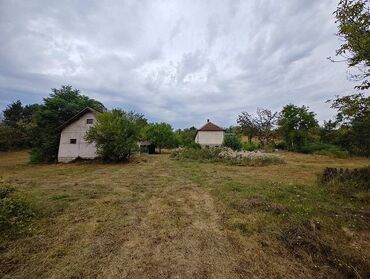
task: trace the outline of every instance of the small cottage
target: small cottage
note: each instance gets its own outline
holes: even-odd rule
[[[61,131],[59,147],[58,156],[58,162],[69,162],[79,157],[85,159],[92,159],[97,156],[96,151],[96,147],[94,143],[90,144],[84,138],[86,133],[91,126],[95,124],[97,111],[91,108],[87,107],[61,125],[58,129]]]
[[[197,133],[195,138],[195,142],[199,144],[203,147],[217,147],[222,145],[223,143],[225,131],[224,129],[209,121],[209,119],[208,119],[206,124],[199,129],[198,128]]]

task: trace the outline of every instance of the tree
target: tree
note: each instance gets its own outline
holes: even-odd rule
[[[147,120],[143,114],[134,112],[133,111],[127,112],[121,110],[117,110],[119,111],[125,115],[125,117],[126,117],[134,122],[137,127],[139,132],[138,136],[138,140],[145,140],[146,138],[145,131],[148,124]]]
[[[0,148],[3,150],[17,149],[22,148],[29,148],[31,143],[31,136],[32,122],[33,116],[40,106],[36,105],[37,104],[23,106],[21,102],[18,100],[7,106],[7,107],[3,112],[4,117],[2,125],[1,130],[2,137],[7,137],[1,140],[2,143]]]
[[[279,121],[278,119],[279,130],[289,150],[298,151],[310,140],[310,132],[317,128],[318,128],[318,123],[315,117],[315,113],[308,111],[308,107],[304,106],[300,107],[290,104],[284,107],[280,114]]]
[[[234,150],[241,150],[242,146],[240,139],[237,135],[233,134],[227,134],[226,136],[225,134],[223,145],[226,147],[228,147]]]
[[[112,110],[114,111],[101,113],[97,115],[97,120],[94,126],[89,129],[85,137],[88,142],[96,144],[98,155],[102,157],[103,160],[108,161],[125,161],[129,158],[133,151],[137,150],[138,147],[137,142],[139,138],[140,130],[140,125],[137,124],[142,120],[141,115],[133,113],[129,113],[119,110]]]
[[[261,144],[264,145],[269,144],[272,140],[274,136],[274,132],[273,129],[275,126],[277,121],[278,113],[276,112],[273,113],[271,110],[258,108],[257,111],[257,117],[255,120],[257,128],[257,136]]]
[[[248,138],[248,142],[251,143],[253,137],[257,135],[258,133],[258,127],[254,117],[247,112],[242,112],[238,117],[237,122],[243,134],[245,134]]]
[[[337,35],[343,42],[339,49],[336,51],[336,55],[344,57],[349,67],[354,67],[359,71],[355,74],[350,75],[354,80],[359,81],[363,80],[361,84],[355,87],[362,90],[370,88],[370,82],[368,79],[370,75],[370,4],[369,0],[340,0],[337,9],[334,13],[336,18],[336,22],[338,26],[338,31]]]
[[[34,116],[35,127],[32,130],[32,141],[31,162],[54,162],[57,158],[60,134],[58,127],[70,118],[86,107],[90,107],[98,111],[105,111],[105,107],[99,102],[86,96],[80,94],[80,91],[69,86],[63,86],[59,89],[52,88],[52,93],[46,98],[44,98],[44,102]]]
[[[174,133],[170,124],[164,123],[155,123],[149,125],[146,130],[146,135],[148,140],[150,141],[158,147],[160,153],[162,148],[170,148],[175,146],[176,144],[176,139]]]
[[[184,130],[179,129],[175,132],[178,142],[179,145],[183,147],[191,147],[196,145],[195,141],[195,137],[197,132],[197,129],[194,127],[189,127],[191,128],[187,128],[183,129]]]
[[[238,117],[237,122],[240,126],[242,132],[248,136],[249,143],[251,143],[252,138],[255,136],[258,138],[262,145],[270,143],[274,135],[273,129],[276,125],[277,119],[278,114],[271,111],[272,110],[258,108],[255,116],[251,115],[246,112],[242,112]]]
[[[336,122],[330,122],[332,127],[330,142],[336,144],[348,149],[351,153],[370,156],[370,97],[366,97],[361,93],[342,97],[338,97],[332,101],[331,107],[337,110]]]
[[[20,100],[18,100],[9,105],[7,107],[3,112],[4,118],[4,124],[10,127],[16,127],[17,123],[18,122],[23,119],[23,108],[22,104]]]

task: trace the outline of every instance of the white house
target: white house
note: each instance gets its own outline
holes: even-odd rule
[[[224,129],[220,127],[209,121],[209,119],[208,119],[206,124],[199,129],[198,128],[197,133],[195,138],[195,142],[199,144],[203,147],[217,147],[222,145],[223,143],[225,131]]]
[[[86,159],[92,159],[97,156],[96,152],[96,148],[94,143],[90,144],[84,139],[84,137],[89,128],[95,123],[97,111],[91,108],[87,107],[61,125],[59,129],[61,132],[58,155],[58,162],[70,162],[78,157]]]

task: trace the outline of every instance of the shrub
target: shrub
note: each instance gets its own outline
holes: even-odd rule
[[[7,238],[14,238],[22,234],[26,233],[30,231],[30,224],[32,220],[36,215],[35,211],[31,207],[28,202],[23,199],[18,195],[16,195],[14,188],[6,187],[0,187],[0,235]]]
[[[231,148],[233,150],[238,150],[238,151],[242,149],[242,144],[239,137],[235,135],[229,134],[231,135],[225,135],[224,139],[223,146]]]
[[[349,156],[349,152],[344,150],[339,147],[335,145],[323,143],[311,143],[305,145],[301,147],[300,152],[314,154],[331,156],[341,158],[345,158]]]
[[[242,149],[245,151],[254,151],[258,149],[259,149],[259,145],[255,143],[251,142],[249,143],[243,143],[242,145]]]
[[[274,149],[278,149],[285,150],[287,149],[287,146],[285,142],[279,142],[274,144]]]
[[[337,189],[341,192],[345,193],[349,193],[361,191],[370,191],[370,166],[362,168],[349,170],[350,169],[334,168],[327,167],[319,177],[319,181],[321,185],[331,186],[335,189]]]
[[[108,161],[126,161],[134,151],[138,148],[137,143],[139,132],[139,127],[136,123],[134,115],[118,110],[114,110],[110,112],[105,112],[97,115],[97,120],[95,125],[89,129],[85,137],[88,142],[96,144],[98,155],[102,157],[103,160]]]
[[[185,148],[180,148],[175,150],[171,153],[171,157],[178,160],[195,160],[205,162],[221,162],[233,165],[250,166],[259,166],[273,164],[279,164],[284,163],[284,160],[280,157],[272,154],[268,154],[260,152],[235,151],[229,148],[205,148],[201,149]]]

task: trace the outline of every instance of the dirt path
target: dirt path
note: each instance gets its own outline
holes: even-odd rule
[[[152,180],[151,196],[148,202],[148,207],[140,222],[127,238],[117,254],[111,259],[110,265],[103,269],[103,277],[116,278],[120,277],[129,278],[234,278],[238,277],[235,271],[235,255],[227,237],[220,227],[218,214],[215,208],[214,202],[210,194],[199,188],[180,174],[181,170],[177,169],[174,164],[167,159],[156,162],[155,168],[157,172]],[[148,175],[152,172],[148,170],[143,176]]]

